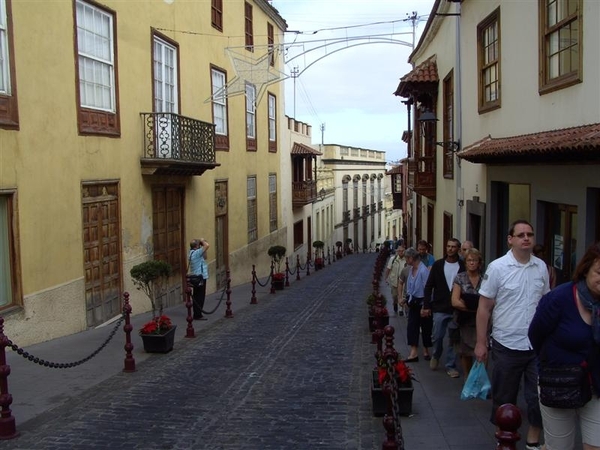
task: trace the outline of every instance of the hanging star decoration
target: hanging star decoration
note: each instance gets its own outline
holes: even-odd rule
[[[276,47],[272,52],[268,52],[258,59],[254,59],[251,53],[244,50],[247,54],[237,52],[231,49],[226,49],[229,55],[233,65],[235,73],[235,77],[222,88],[213,94],[207,101],[211,101],[215,98],[230,97],[237,95],[245,94],[247,83],[255,86],[256,90],[256,104],[259,103],[266,90],[267,86],[283,80],[287,77],[270,64],[272,58],[276,58]]]

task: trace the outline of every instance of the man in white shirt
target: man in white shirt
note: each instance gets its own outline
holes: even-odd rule
[[[492,392],[493,404],[491,421],[495,424],[495,414],[498,407],[505,403],[517,404],[517,397],[522,377],[524,381],[524,394],[527,405],[528,421],[530,425],[527,435],[526,450],[541,450],[539,439],[542,426],[542,422],[537,393],[537,364],[536,357],[528,337],[528,330],[540,298],[550,290],[547,268],[544,262],[532,254],[534,243],[534,234],[532,225],[524,220],[517,220],[511,226],[508,233],[508,244],[510,248],[506,255],[495,260],[488,266],[479,291],[480,297],[477,315],[477,342],[474,354],[478,361],[486,361],[488,354],[488,338],[487,333],[489,321],[492,317],[492,359],[494,363],[492,373]]]

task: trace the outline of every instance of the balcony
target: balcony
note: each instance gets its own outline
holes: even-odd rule
[[[435,157],[428,157],[417,158],[413,160],[409,159],[408,171],[408,187],[418,194],[434,200],[436,199],[436,184],[435,161]]]
[[[343,223],[346,224],[350,222],[350,211],[344,211],[343,214]]]
[[[316,186],[316,181],[312,180],[307,180],[303,181],[292,181],[292,201],[293,207],[301,207],[305,205],[309,204],[315,201],[317,197]]]
[[[402,195],[401,191],[400,193],[393,193],[392,196],[392,203],[393,201],[392,208],[395,210],[399,210],[403,209]]]
[[[358,207],[353,209],[353,220],[357,221],[360,217],[360,207]]]
[[[143,130],[143,150],[140,162],[143,175],[200,176],[207,170],[211,170],[220,165],[216,163],[214,124],[171,113],[141,113]]]

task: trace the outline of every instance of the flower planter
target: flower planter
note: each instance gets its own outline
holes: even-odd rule
[[[280,279],[274,279],[272,282],[273,288],[276,290],[284,290],[285,279],[284,281],[284,279],[278,280]]]
[[[379,383],[378,372],[375,368],[372,372],[371,386],[372,411],[374,416],[381,417],[387,413],[387,397],[384,393],[381,385]],[[414,389],[410,380],[406,383],[401,383],[399,379],[396,379],[398,386],[399,384],[398,392],[399,410],[400,414],[406,416],[412,414],[412,401]]]
[[[373,313],[369,312],[369,314],[370,314],[368,318],[369,322],[369,331],[372,332],[376,329],[373,323],[376,318],[375,316],[371,315]],[[389,315],[385,315],[380,317],[380,328],[384,328],[385,326],[389,325]]]
[[[144,346],[144,350],[148,353],[166,353],[172,350],[174,345],[175,330],[177,326],[173,325],[165,334],[140,334]]]

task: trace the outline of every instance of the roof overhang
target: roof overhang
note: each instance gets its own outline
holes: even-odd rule
[[[457,157],[473,163],[489,164],[518,165],[534,163],[570,163],[593,162],[600,163],[600,123],[574,127],[501,138],[493,138],[489,136],[465,148],[457,153]]]
[[[434,54],[421,63],[410,72],[402,77],[394,95],[407,98],[412,96],[415,93],[429,92],[437,89],[439,79],[437,65],[437,56]]]
[[[291,152],[292,155],[313,156],[319,156],[323,154],[309,146],[300,143],[294,142]]]

